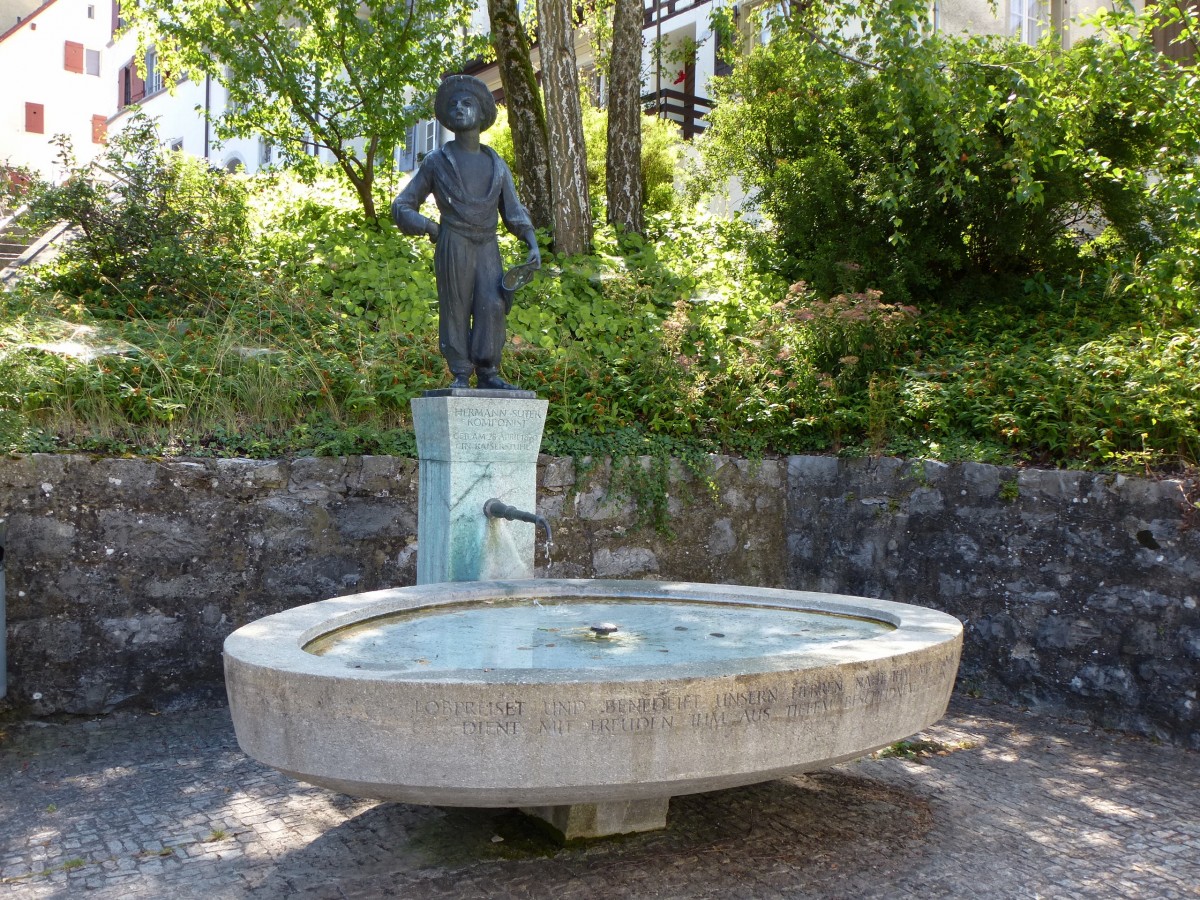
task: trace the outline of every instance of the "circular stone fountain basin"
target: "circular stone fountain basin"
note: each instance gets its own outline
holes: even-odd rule
[[[891,625],[875,620],[769,606],[630,599],[587,600],[579,597],[541,596],[536,602],[484,600],[398,613],[372,619],[323,635],[305,646],[305,651],[342,662],[348,667],[392,672],[445,673],[484,668],[503,671],[527,669],[570,671],[593,669],[622,678],[620,668],[705,663],[711,664],[779,657],[796,657],[820,646],[871,637],[894,630]]]
[[[940,612],[894,602],[818,593],[706,584],[544,579],[527,581],[448,583],[379,591],[331,599],[263,618],[234,632],[225,642],[226,680],[238,742],[249,755],[296,778],[358,796],[440,805],[530,807],[645,800],[757,782],[859,756],[917,732],[943,715],[955,680],[963,631],[959,621]],[[597,623],[618,628],[609,634],[592,630]]]

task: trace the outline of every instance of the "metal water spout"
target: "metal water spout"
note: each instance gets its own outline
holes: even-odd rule
[[[485,515],[489,518],[496,518],[528,522],[545,530],[547,544],[553,544],[551,526],[545,518],[539,514],[528,512],[506,504],[497,498],[491,498],[485,502],[483,510]]]

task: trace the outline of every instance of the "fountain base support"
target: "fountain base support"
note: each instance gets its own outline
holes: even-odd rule
[[[665,829],[670,797],[657,797],[635,800],[534,807],[521,807],[521,811],[548,824],[566,841],[620,835]]]

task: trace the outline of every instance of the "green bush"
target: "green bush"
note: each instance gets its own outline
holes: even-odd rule
[[[366,220],[356,205],[355,195],[336,180],[320,180],[312,187],[289,175],[274,175],[271,190],[258,189],[253,202],[256,237],[254,252],[263,259],[263,268],[274,267],[284,277],[306,286],[326,298],[334,311],[408,333],[436,326],[436,287],[432,265],[433,246],[426,238],[406,236],[390,224],[377,225]]]
[[[1156,330],[1138,322],[1121,325],[1111,316],[1086,324],[1033,316],[1023,322],[1001,315],[981,334],[983,321],[941,316],[936,326],[951,331],[951,335],[935,342],[936,365],[909,369],[898,415],[921,428],[928,423],[935,432],[973,435],[1041,462],[1071,460],[1096,466],[1161,465],[1164,460],[1200,460],[1200,402],[1194,389],[1200,360],[1200,328]]]
[[[1144,292],[1155,288],[1133,267],[1154,268],[1178,301],[1197,285],[1195,249],[1200,213],[1194,198],[1200,142],[1200,85],[1193,70],[1166,61],[1153,51],[1153,26],[1165,12],[1142,17],[1108,14],[1097,21],[1102,35],[1064,52],[1049,37],[1036,48],[994,37],[957,37],[932,30],[928,4],[911,0],[858,4],[829,0],[793,6],[790,18],[776,22],[771,41],[717,82],[713,126],[702,146],[708,172],[740,175],[773,225],[778,242],[768,262],[790,279],[802,278],[823,294],[874,287],[894,301],[956,298],[974,301],[999,286],[1007,293],[1031,276],[1061,287],[1088,272],[1121,276]],[[1106,254],[1083,252],[1098,228],[1106,228]]]
[[[873,290],[824,295],[755,268],[751,255],[764,236],[746,223],[677,213],[649,218],[645,240],[599,227],[593,256],[568,258],[546,252],[544,270],[515,298],[502,374],[550,401],[544,447],[552,453],[653,457],[652,473],[672,454],[700,472],[704,452],[773,453],[832,451],[1146,469],[1197,462],[1200,421],[1194,373],[1200,365],[1200,329],[1194,319],[1162,324],[1117,280],[1109,294],[1048,292],[1034,279],[1003,304],[923,305],[921,313]],[[103,317],[66,295],[39,295],[30,284],[0,295],[0,449],[252,455],[295,453],[412,453],[409,400],[449,378],[437,346],[435,297],[428,243],[365,227],[354,194],[331,180],[307,188],[283,175],[251,180],[249,232],[243,260],[255,290],[229,295],[224,306],[164,319]],[[663,527],[664,500],[644,485],[636,489],[653,524]],[[510,261],[524,257],[518,241],[503,242]],[[644,470],[619,466],[633,485]]]
[[[248,235],[246,193],[240,180],[208,167],[202,160],[161,148],[151,120],[137,114],[97,159],[85,165],[76,165],[68,138],[56,138],[67,177],[60,185],[45,185],[32,195],[31,212],[41,222],[65,221],[74,229],[70,248],[35,276],[37,288],[78,298],[94,315],[117,318],[153,318],[194,313],[248,290],[243,250]]]

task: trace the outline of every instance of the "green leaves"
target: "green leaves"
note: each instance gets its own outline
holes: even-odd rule
[[[465,0],[416,0],[398,5],[390,0],[340,0],[316,2],[285,0],[228,3],[221,0],[143,0],[122,10],[140,36],[143,49],[154,45],[162,70],[209,75],[228,90],[228,106],[215,122],[218,137],[260,135],[278,149],[285,162],[312,175],[315,169],[311,145],[327,149],[354,189],[368,218],[376,219],[373,193],[376,159],[390,160],[411,125],[429,115],[429,101],[444,71],[456,70],[482,46],[482,39],[465,35],[471,7]]]
[[[930,28],[927,3],[855,3],[827,0],[794,7],[785,22],[776,23],[771,42],[740,63],[731,77],[717,80],[717,106],[703,149],[706,179],[721,185],[730,172],[739,175],[774,228],[779,244],[766,264],[790,279],[805,279],[824,295],[874,286],[894,300],[937,298],[967,280],[994,275],[1043,277],[1064,285],[1097,272],[1099,256],[1089,247],[1099,228],[1108,228],[1104,253],[1118,257],[1129,287],[1148,306],[1177,310],[1195,302],[1200,222],[1196,176],[1200,151],[1200,76],[1154,52],[1154,29],[1169,21],[1197,23],[1195,6],[1155,5],[1147,15],[1108,12],[1095,20],[1100,35],[1063,51],[1052,34],[1036,47],[997,37],[958,38]]]
[[[75,165],[69,141],[60,139],[60,153],[70,176],[57,185],[41,185],[31,204],[33,215],[43,222],[67,221],[78,231],[70,251],[35,276],[36,287],[49,292],[61,291],[84,300],[94,315],[117,318],[160,317],[192,314],[245,289],[248,272],[239,255],[249,231],[248,197],[241,180],[210,169],[202,160],[161,149],[153,123],[137,113],[97,159],[86,165]]]
[[[1200,333],[1194,313],[1150,316],[1127,285],[1139,283],[1143,272],[1117,273],[1105,294],[1085,283],[1066,293],[1041,276],[981,279],[970,286],[985,302],[926,304],[920,317],[885,293],[846,290],[827,298],[806,285],[788,285],[753,263],[773,247],[768,234],[747,223],[676,214],[652,218],[644,241],[600,229],[594,256],[567,258],[546,253],[544,271],[515,297],[502,376],[549,399],[546,452],[618,457],[618,473],[650,526],[668,528],[663,472],[668,457],[683,458],[700,475],[705,452],[780,453],[827,450],[1121,467],[1196,462],[1200,417],[1195,372],[1200,370]],[[226,268],[240,272],[239,281],[159,319],[125,314],[127,292],[92,290],[81,299],[24,290],[0,295],[0,448],[255,455],[411,451],[409,400],[449,379],[437,345],[436,296],[429,243],[366,225],[349,188],[322,180],[308,188],[286,176],[250,180],[246,230]],[[504,239],[501,250],[510,263],[525,258],[519,241]],[[73,266],[86,247],[78,244],[62,261]],[[153,267],[126,279],[124,286],[163,270]],[[845,266],[838,277],[852,282],[860,273]],[[820,172],[824,161],[816,156],[806,172]]]

